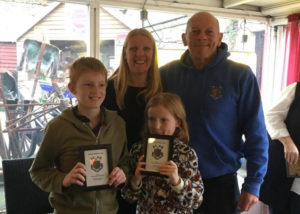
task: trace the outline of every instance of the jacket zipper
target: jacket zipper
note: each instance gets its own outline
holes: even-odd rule
[[[102,207],[102,202],[100,201],[99,203],[98,196],[98,191],[95,191],[95,214],[99,214],[101,209],[100,208],[99,210],[100,202]],[[94,133],[90,127],[85,123],[83,123],[83,126],[85,126],[93,136],[96,136],[95,144],[96,143],[97,145],[99,141],[97,140],[100,138],[100,134],[102,129],[102,125],[100,128],[97,137]]]

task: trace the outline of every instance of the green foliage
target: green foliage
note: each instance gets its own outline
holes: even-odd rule
[[[228,32],[229,47],[230,51],[233,50],[234,50],[236,43],[236,39],[238,35],[238,20],[235,20],[231,19],[228,26],[226,28],[226,32]]]

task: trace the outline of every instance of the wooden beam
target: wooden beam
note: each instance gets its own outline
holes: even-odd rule
[[[264,15],[277,16],[280,14],[281,15],[289,15],[298,12],[300,12],[300,1],[296,0],[297,1],[291,1],[283,3],[272,5],[274,6],[264,7],[263,7],[261,11]]]
[[[226,8],[230,8],[244,4],[246,4],[250,2],[252,2],[255,0],[223,0],[223,7]]]

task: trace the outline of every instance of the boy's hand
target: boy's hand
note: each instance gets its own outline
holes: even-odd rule
[[[64,186],[62,187],[68,187],[72,185],[73,184],[80,185],[78,186],[83,186],[84,184],[86,173],[85,165],[80,162],[78,162],[68,174],[64,177],[62,185]]]
[[[121,184],[126,182],[126,176],[123,170],[118,167],[115,167],[112,171],[109,176],[109,183],[107,184],[111,185],[109,186],[114,185],[114,187],[116,187]]]

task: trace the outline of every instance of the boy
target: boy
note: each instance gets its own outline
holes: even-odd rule
[[[70,80],[68,87],[75,96],[78,102],[77,106],[63,111],[61,115],[49,122],[46,127],[43,141],[31,168],[30,173],[32,179],[39,187],[45,191],[50,192],[49,200],[54,209],[54,213],[73,214],[79,213],[84,214],[98,213],[113,214],[117,213],[118,205],[116,198],[116,189],[112,188],[96,191],[87,191],[83,192],[80,187],[84,185],[86,173],[84,164],[79,162],[79,147],[88,145],[107,144],[111,144],[112,152],[112,170],[109,176],[109,185],[115,187],[125,182],[128,169],[128,162],[126,141],[125,122],[114,112],[100,107],[105,97],[107,82],[107,72],[103,64],[97,59],[90,57],[82,57],[74,62],[70,68]]]

